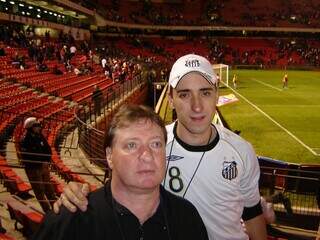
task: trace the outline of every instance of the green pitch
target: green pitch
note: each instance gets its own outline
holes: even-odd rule
[[[225,87],[220,88],[220,95],[234,93],[240,101],[228,104],[220,107],[221,114],[229,125],[231,129],[240,131],[240,135],[247,140],[252,143],[258,155],[264,156],[289,162],[302,163],[320,163],[320,72],[312,71],[287,71],[288,75],[288,89],[282,89],[282,79],[285,71],[245,70],[236,70],[230,72],[229,84],[232,86],[232,77],[235,72],[238,77],[238,85],[235,91]]]

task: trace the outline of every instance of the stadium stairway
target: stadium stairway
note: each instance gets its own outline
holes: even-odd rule
[[[60,155],[61,159],[66,166],[70,168],[72,172],[77,173],[84,173],[83,175],[79,174],[85,181],[89,183],[92,189],[102,186],[104,171],[93,163],[90,162],[85,155],[78,145],[78,129],[74,129],[73,131],[69,133],[67,137],[64,140],[62,144],[63,147],[60,150]],[[93,175],[97,175],[97,177],[91,176]]]

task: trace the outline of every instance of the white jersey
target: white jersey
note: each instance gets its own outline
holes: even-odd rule
[[[208,231],[209,239],[222,240],[245,240],[249,239],[247,235],[244,231],[240,221],[244,207],[251,207],[256,205],[260,202],[260,197],[258,183],[260,172],[258,161],[252,146],[242,138],[225,128],[218,125],[213,125],[217,130],[217,137],[213,142],[206,146],[191,146],[184,143],[175,136],[174,123],[167,126],[168,136],[168,142],[166,147],[167,163],[167,173],[164,181],[164,185],[167,190],[171,192],[187,199],[194,204],[201,216]]]

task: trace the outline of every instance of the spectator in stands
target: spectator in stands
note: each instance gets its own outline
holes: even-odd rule
[[[56,198],[55,192],[53,187],[50,181],[50,177],[49,164],[51,160],[51,149],[46,139],[42,133],[41,125],[39,121],[34,117],[30,117],[25,120],[24,125],[26,132],[22,139],[20,143],[21,159],[25,167],[25,170],[34,192],[36,197],[45,213],[46,212],[50,211],[52,205]]]
[[[55,65],[52,70],[53,74],[57,75],[61,75],[64,73],[57,67],[59,66]]]
[[[167,144],[167,166],[166,175],[163,184],[166,189],[191,201],[197,208],[206,226],[210,239],[229,240],[265,240],[267,236],[265,222],[262,212],[258,183],[260,175],[259,163],[251,145],[240,137],[223,127],[211,124],[213,116],[216,112],[216,104],[218,97],[216,84],[217,80],[210,62],[201,56],[190,54],[178,59],[174,64],[170,73],[169,82],[170,87],[168,97],[171,104],[177,112],[177,121],[167,126],[169,142]],[[87,201],[83,200],[88,188],[83,186],[73,182],[63,196],[67,194],[68,199],[77,205],[84,212],[87,208]],[[75,207],[64,197],[63,202],[69,209],[75,211]],[[240,222],[241,218],[245,220],[248,236],[244,231]],[[55,211],[61,203],[61,199],[56,205]]]
[[[43,62],[45,61],[38,62],[37,60],[36,67],[37,71],[41,72],[45,72],[49,71],[49,69],[46,63]]]
[[[73,44],[70,48],[69,52],[70,52],[69,56],[70,55],[69,57],[70,61],[73,57],[74,56],[75,56],[77,50],[75,46]]]
[[[166,82],[167,80],[167,68],[161,68],[160,74],[161,76],[161,81]]]
[[[94,109],[96,116],[99,116],[101,113],[101,104],[103,100],[103,94],[99,87],[100,86],[95,85],[94,88],[94,90],[92,94],[92,100],[94,104]]]
[[[95,60],[96,55],[94,54],[92,50],[89,50],[88,54],[88,58],[90,63],[90,67],[93,68],[94,58]]]
[[[134,64],[133,76],[139,81],[141,81],[142,69],[141,65],[138,63],[135,65]]]
[[[50,40],[50,30],[46,30],[45,33],[45,38],[46,42],[49,42]]]
[[[74,68],[74,73],[78,76],[79,76],[83,74],[80,69],[76,68]]]
[[[112,78],[112,71],[108,63],[105,65],[104,72],[105,76],[108,78]]]
[[[5,47],[2,41],[0,41],[0,56],[5,56],[6,54],[4,49]]]
[[[79,69],[82,75],[83,74],[89,74],[93,72],[93,70],[90,66],[90,65],[87,64],[87,62],[83,62],[85,63],[82,63]]]
[[[25,61],[25,57],[22,55],[21,55],[17,52],[16,51],[12,59],[12,65],[13,65],[17,68],[21,68],[19,69],[24,70],[26,66]]]
[[[44,62],[44,52],[45,51],[42,51],[46,49],[38,48],[36,59],[36,63],[40,65]]]
[[[67,47],[65,44],[60,50],[60,56],[61,62],[65,63],[65,57],[66,55]]]
[[[101,65],[103,69],[105,69],[107,62],[107,61],[105,57],[103,57],[101,61]]]
[[[62,209],[60,215],[48,214],[39,230],[34,236],[33,240],[86,239],[121,239],[184,240],[207,240],[208,238],[206,230],[201,218],[195,207],[189,202],[170,193],[160,186],[165,174],[165,147],[167,134],[163,121],[155,114],[153,110],[143,106],[131,105],[124,105],[115,116],[107,133],[106,144],[106,157],[112,172],[112,178],[106,182],[104,186],[89,195],[88,199],[89,209],[84,213],[80,211],[74,214]]]
[[[288,88],[288,75],[286,72],[285,75],[284,75],[282,80],[283,84],[283,89],[286,88]]]

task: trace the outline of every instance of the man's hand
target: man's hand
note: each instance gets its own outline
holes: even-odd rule
[[[267,240],[267,236],[266,225],[265,220],[263,214],[261,214],[247,221],[245,221],[246,231],[249,236],[250,239],[253,240]]]
[[[90,189],[89,184],[86,183],[84,184],[76,182],[69,182],[64,188],[64,190],[60,197],[54,204],[53,208],[55,213],[58,214],[60,210],[61,205],[64,205],[68,210],[75,213],[78,207],[83,212],[87,210],[88,201],[87,200],[87,196],[90,191]]]

